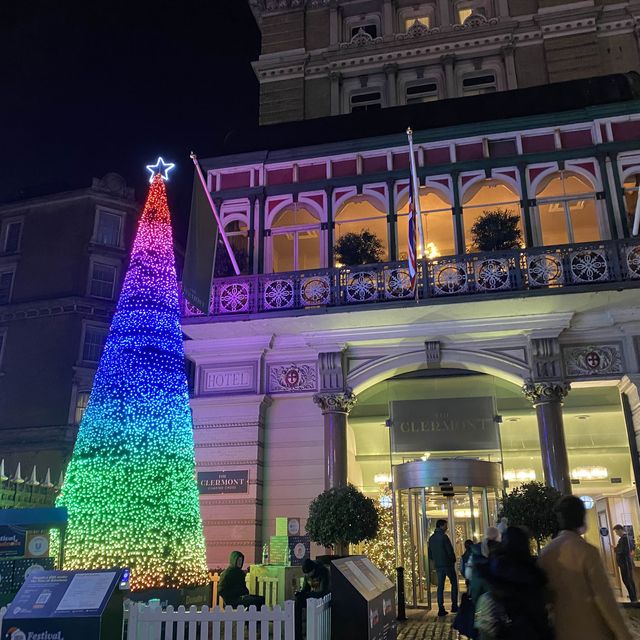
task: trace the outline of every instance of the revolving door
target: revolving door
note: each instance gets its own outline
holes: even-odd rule
[[[502,484],[501,464],[471,459],[435,459],[401,464],[393,467],[393,479],[395,512],[397,561],[405,570],[405,591],[407,605],[415,607],[431,607],[435,594],[434,578],[429,566],[427,545],[429,537],[434,530],[436,521],[442,519],[448,522],[448,532],[458,560],[464,551],[464,540],[471,539],[478,543],[489,525],[496,525],[498,502]]]

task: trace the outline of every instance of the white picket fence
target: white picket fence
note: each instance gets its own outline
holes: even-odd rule
[[[331,594],[329,594],[319,599],[307,599],[306,620],[306,640],[330,640],[331,636]]]
[[[224,609],[203,607],[199,610],[194,605],[187,610],[183,605],[176,610],[170,605],[166,609],[146,605],[142,603],[133,604],[129,610],[127,640],[205,640],[229,640],[244,639],[246,631],[248,640],[294,640],[294,601],[286,601],[284,609],[279,606],[272,607],[262,606],[258,611],[254,605],[247,610],[243,607],[233,608],[228,606]]]
[[[198,610],[194,605],[187,610],[182,606],[175,610],[171,605],[164,609],[156,605],[147,605],[143,603],[132,603],[128,613],[128,623],[127,640],[244,640],[294,640],[294,625],[295,605],[293,601],[286,601],[284,608],[277,606],[270,608],[265,605],[258,611],[254,605],[246,609],[242,607],[209,608],[205,606]],[[331,630],[330,608],[331,596],[328,595],[321,599],[308,599],[306,620],[307,628],[307,640],[330,640]]]
[[[7,607],[1,607],[0,610],[0,629],[2,628],[2,624],[4,616],[7,610]]]

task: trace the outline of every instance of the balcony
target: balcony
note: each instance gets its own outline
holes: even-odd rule
[[[526,295],[555,294],[563,292],[633,287],[640,287],[640,238],[556,246],[536,247],[520,250],[458,255],[420,261],[418,273],[418,295],[420,303],[425,305],[462,300],[511,297]],[[210,321],[226,321],[273,315],[296,315],[329,311],[349,311],[377,305],[401,306],[416,303],[411,289],[406,261],[359,266],[214,279],[209,314],[205,315],[183,300],[182,313],[185,319],[198,317]]]

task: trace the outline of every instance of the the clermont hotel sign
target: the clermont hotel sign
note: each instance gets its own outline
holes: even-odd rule
[[[396,452],[446,451],[465,450],[486,450],[499,449],[499,438],[495,416],[495,406],[493,397],[470,397],[465,398],[450,398],[391,401],[391,414],[393,447]]]
[[[240,471],[224,471],[198,472],[197,477],[198,485],[200,494],[244,493],[248,493],[248,470]]]

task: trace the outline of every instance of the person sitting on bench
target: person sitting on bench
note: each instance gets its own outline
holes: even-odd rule
[[[250,595],[246,583],[246,574],[242,569],[244,561],[244,555],[238,551],[232,551],[229,560],[229,566],[221,573],[218,589],[219,596],[224,600],[224,604],[233,607],[242,606],[247,607],[254,605],[259,608],[266,603],[264,597],[255,595]]]

